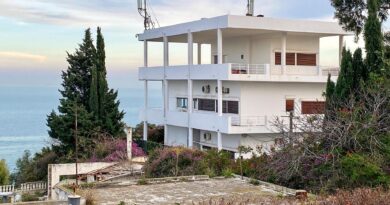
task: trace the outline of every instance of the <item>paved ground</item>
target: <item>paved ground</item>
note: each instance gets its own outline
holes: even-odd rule
[[[139,205],[144,204],[181,204],[179,205],[198,203],[196,202],[206,201],[213,198],[230,197],[238,195],[245,195],[249,194],[261,197],[273,197],[278,194],[261,186],[254,186],[244,181],[235,178],[233,179],[213,179],[205,181],[172,183],[148,185],[138,185],[119,187],[107,187],[94,190],[94,194],[98,204],[105,205],[118,205],[122,200],[126,204],[135,204]]]

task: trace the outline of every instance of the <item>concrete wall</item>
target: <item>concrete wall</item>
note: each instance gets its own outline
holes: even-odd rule
[[[222,145],[223,149],[231,151],[237,151],[237,147],[240,145],[240,141],[241,135],[234,135],[222,134]],[[217,148],[217,132],[212,132],[208,131],[200,130],[200,144],[211,147]],[[205,132],[206,133],[210,133],[211,134],[211,138],[210,140],[206,140],[204,137]]]
[[[74,163],[71,163],[67,164],[49,164],[48,167],[48,197],[55,200],[59,198],[54,190],[55,186],[60,182],[60,177],[63,176],[70,175],[74,175],[76,174],[75,165]],[[85,174],[95,170],[101,169],[115,164],[117,163],[96,162],[92,162],[94,163],[78,163],[78,174]]]
[[[167,145],[172,146],[187,146],[188,144],[188,128],[168,125],[168,130]]]
[[[301,101],[309,100],[312,101],[317,101],[315,100],[323,101],[322,93],[325,89],[326,85],[319,83],[318,84],[312,83],[278,83],[256,82],[241,82],[241,116],[281,116],[286,115],[285,108],[285,100],[293,98],[295,99],[295,105],[297,114],[300,114],[301,106]],[[269,117],[268,120],[272,120]]]

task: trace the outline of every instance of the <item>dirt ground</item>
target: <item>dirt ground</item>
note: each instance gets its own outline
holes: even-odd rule
[[[163,184],[143,185],[137,185],[118,187],[107,187],[95,189],[93,191],[94,198],[97,200],[97,204],[104,205],[118,205],[122,200],[127,205],[131,205],[135,204],[139,205],[148,204],[178,204],[182,205],[189,204],[195,204],[213,199],[251,194],[253,196],[268,198],[272,198],[277,197],[278,193],[261,186],[255,186],[248,183],[237,178],[231,178],[229,179],[212,179],[204,181],[170,183]]]

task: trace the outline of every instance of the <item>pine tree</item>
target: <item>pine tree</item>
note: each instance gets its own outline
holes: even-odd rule
[[[384,63],[384,40],[383,35],[381,29],[381,23],[378,17],[379,8],[380,4],[379,4],[378,0],[368,0],[368,18],[364,28],[365,45],[367,54],[366,61],[369,71],[378,74],[380,74],[382,71]]]
[[[58,115],[54,110],[48,115],[47,124],[49,128],[49,136],[59,142],[53,145],[53,150],[60,156],[65,156],[74,150],[74,145],[75,109],[77,109],[78,117],[78,131],[80,138],[86,138],[90,136],[90,132],[94,129],[93,116],[88,112],[91,78],[91,71],[94,66],[95,62],[94,62],[96,50],[91,37],[90,29],[86,29],[83,41],[76,50],[74,54],[68,54],[67,60],[69,64],[68,69],[62,72],[63,83],[62,84],[63,90],[59,90],[62,96],[58,110]]]

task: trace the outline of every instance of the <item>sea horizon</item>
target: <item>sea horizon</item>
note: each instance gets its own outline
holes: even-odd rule
[[[1,85],[0,90],[0,159],[5,159],[11,173],[15,171],[17,159],[21,157],[26,149],[33,155],[44,147],[50,146],[50,139],[47,131],[46,120],[47,116],[52,110],[56,111],[59,104],[60,94],[58,91],[61,87],[49,86],[23,86]],[[134,126],[140,122],[138,118],[139,108],[143,107],[143,88],[113,88],[118,90],[118,98],[120,101],[120,109],[125,111],[124,122],[130,126]],[[162,100],[161,90],[151,88],[149,96],[149,102],[151,107],[159,107]]]

